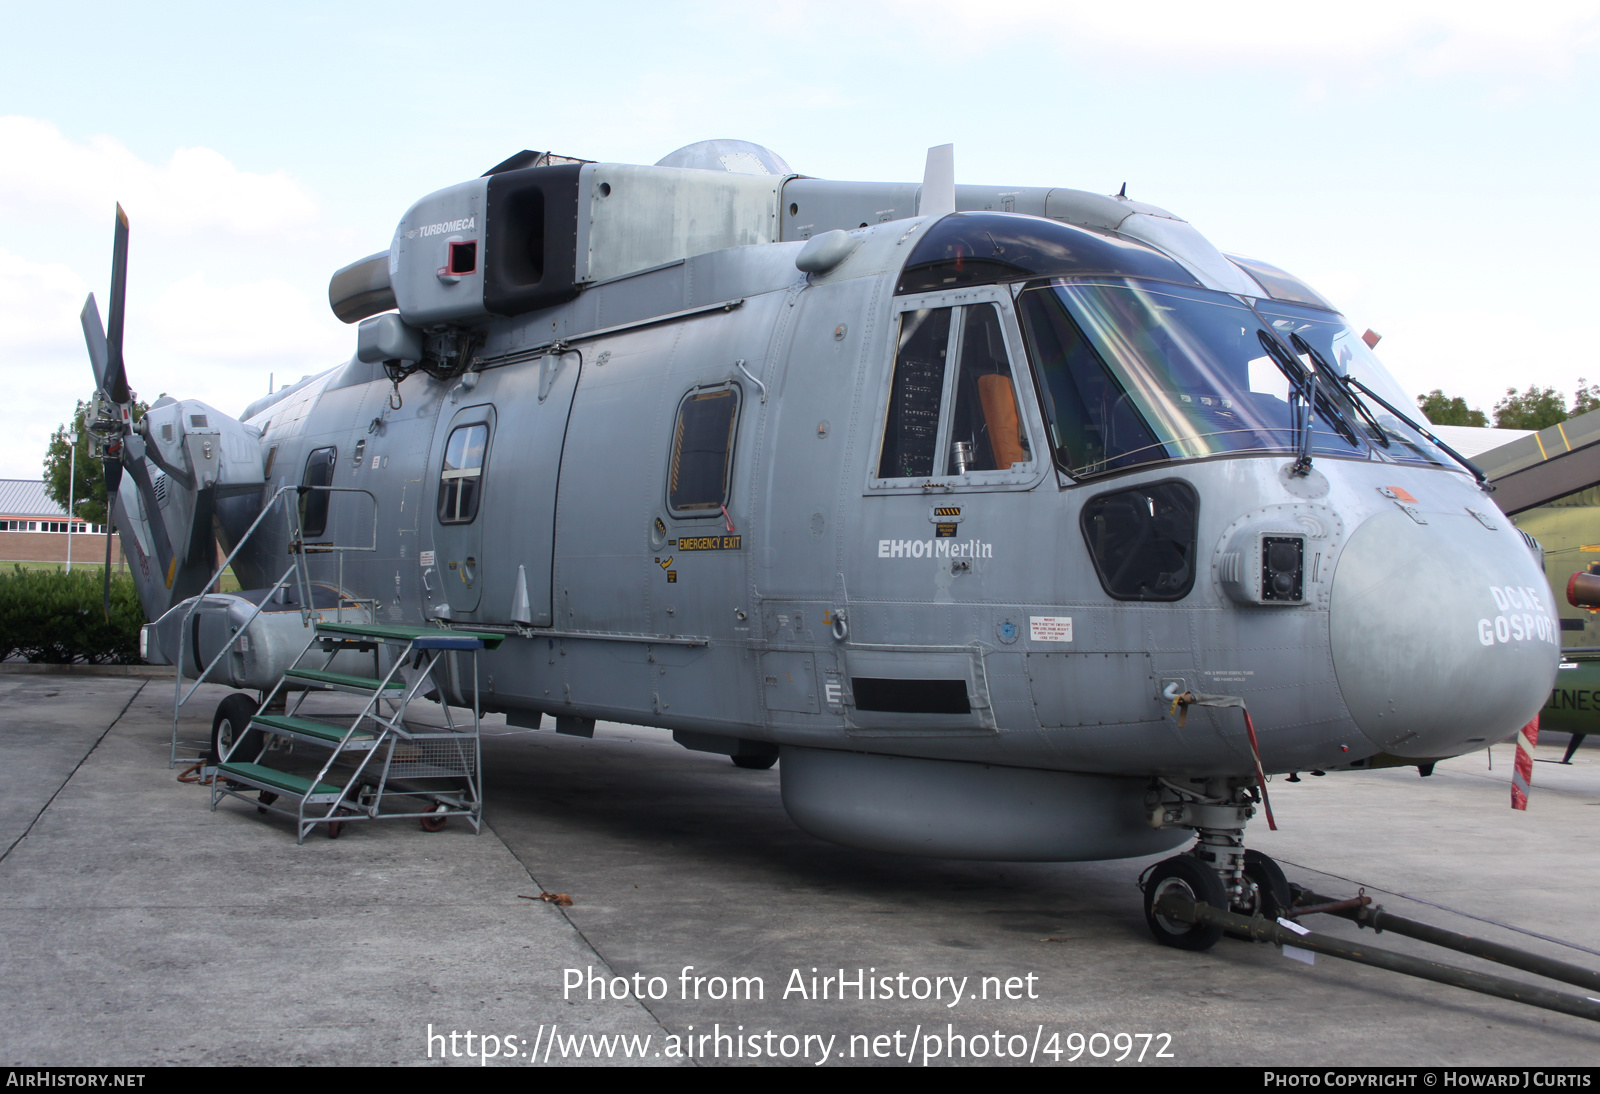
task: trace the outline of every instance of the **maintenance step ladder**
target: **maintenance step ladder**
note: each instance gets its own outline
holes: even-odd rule
[[[299,843],[319,824],[335,839],[348,821],[420,818],[425,829],[436,832],[452,816],[464,817],[479,831],[482,809],[480,726],[477,681],[477,651],[499,647],[503,634],[411,626],[318,622],[314,639],[263,700],[244,732],[236,732],[211,774],[213,812],[224,797],[234,796],[295,820]],[[300,715],[300,708],[313,692],[334,691],[363,697],[365,705],[347,724]],[[434,670],[451,666],[445,655],[454,654],[458,694],[465,692],[462,654],[471,653],[472,721],[458,725]],[[408,703],[437,689],[446,725],[426,725],[405,720]],[[314,776],[280,769],[267,761],[295,755],[300,744],[328,752]],[[349,652],[373,654],[375,672],[370,676],[330,670],[337,656]],[[280,715],[266,713],[286,690],[298,693]],[[305,665],[320,653],[326,655],[318,668]],[[389,652],[387,671],[383,671],[383,649]]]

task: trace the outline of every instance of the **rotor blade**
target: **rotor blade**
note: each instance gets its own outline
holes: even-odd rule
[[[108,492],[108,499],[106,517],[105,559],[103,570],[103,612],[105,620],[109,624],[111,563],[112,551],[112,539],[114,524],[112,513],[114,498]]]
[[[106,337],[94,294],[90,293],[80,314],[80,319],[94,375],[97,390],[104,392],[106,388],[106,376],[109,354]]]
[[[126,404],[130,398],[129,389],[126,381],[123,354],[123,339],[129,222],[119,203],[116,208],[116,220],[111,288],[106,336],[108,354],[104,388],[106,394],[116,404]]]
[[[131,477],[140,497],[151,539],[162,574],[168,577],[169,586],[176,559],[174,546],[170,541],[149,469],[150,462],[144,453],[144,447],[137,434],[125,438],[121,462],[125,473]]]

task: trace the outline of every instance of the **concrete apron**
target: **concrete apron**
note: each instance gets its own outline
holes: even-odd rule
[[[601,724],[593,740],[511,729],[486,730],[488,798],[496,831],[548,885],[574,894],[570,917],[618,973],[665,978],[671,993],[650,1007],[670,1031],[836,1035],[833,1064],[860,1037],[855,1062],[891,1063],[915,1031],[948,1043],[947,1031],[988,1039],[985,1058],[967,1044],[966,1062],[994,1064],[997,1031],[1009,1055],[1025,1036],[1030,1060],[1035,1038],[1059,1033],[1066,1063],[1073,1035],[1171,1033],[1172,1064],[1592,1064],[1600,1031],[1593,1023],[1322,957],[1311,967],[1285,959],[1277,948],[1226,939],[1203,955],[1160,947],[1149,936],[1135,880],[1157,858],[1083,864],[969,863],[872,853],[827,844],[798,830],[782,812],[777,771],[741,771],[722,757],[683,751],[662,731]],[[1498,746],[1492,773],[1483,752],[1444,764],[1425,780],[1413,768],[1272,782],[1279,833],[1253,820],[1246,840],[1282,861],[1291,880],[1328,894],[1353,896],[1360,885],[1395,913],[1599,969],[1600,959],[1398,897],[1398,891],[1600,949],[1596,824],[1600,816],[1600,766],[1586,749],[1571,768],[1538,763],[1530,812],[1509,810],[1510,747]],[[965,999],[866,999],[837,997],[841,969],[846,980],[899,975],[967,978]],[[1307,921],[1316,931],[1533,982],[1518,972],[1321,916]],[[706,998],[714,977],[761,976],[765,999],[735,1002]],[[977,998],[983,976],[1018,985],[1020,998]],[[699,999],[681,997],[683,967],[708,980]],[[813,998],[813,971],[835,978],[829,998]],[[1559,758],[1564,740],[1540,754]],[[1030,973],[1038,998],[1025,997]]]
[[[0,1059],[9,1064],[264,1063],[428,1063],[427,1025],[465,1052],[465,1031],[531,1042],[549,1032],[651,1035],[650,1064],[668,1036],[712,1036],[694,1055],[730,1049],[715,1036],[793,1035],[794,1063],[817,1062],[828,1037],[831,1063],[892,1063],[954,1032],[986,1041],[982,1059],[969,1039],[965,1062],[994,1063],[997,1033],[1007,1054],[1039,1032],[1044,1064],[1053,1034],[1066,1059],[1094,1033],[1170,1034],[1166,1063],[1559,1065],[1591,1062],[1599,1032],[1593,1024],[1325,958],[1307,968],[1269,947],[1225,940],[1205,955],[1161,948],[1148,938],[1134,881],[1149,860],[1071,865],[960,863],[854,851],[814,840],[788,822],[778,797],[778,772],[742,771],[721,757],[685,752],[660,731],[601,724],[592,740],[486,725],[490,831],[475,837],[457,822],[433,835],[408,822],[349,827],[337,842],[315,835],[297,848],[289,824],[231,800],[211,814],[205,789],[177,783],[165,764],[171,695],[168,681],[0,679],[0,984]],[[1584,749],[1571,768],[1539,763],[1528,813],[1507,809],[1510,748],[1499,747],[1491,773],[1482,753],[1444,764],[1426,781],[1410,769],[1272,783],[1279,833],[1253,822],[1248,841],[1283,861],[1291,879],[1336,896],[1364,884],[1390,911],[1594,967],[1599,959],[1396,896],[1396,892],[1499,919],[1600,950],[1594,807],[1600,804],[1600,764]],[[963,1001],[899,999],[809,998],[815,974],[967,978]],[[561,998],[566,969],[663,979],[661,1000]],[[206,689],[185,714],[185,737],[204,737],[222,689]],[[763,999],[713,1000],[714,978],[761,977]],[[572,893],[568,910],[517,898],[542,888]],[[985,976],[1016,987],[1015,998],[974,998]],[[1425,954],[1404,938],[1364,934],[1365,943]],[[1353,924],[1318,916],[1315,930],[1357,938]],[[700,998],[684,998],[684,967],[705,978]],[[1517,977],[1501,967],[1444,954],[1440,960]]]
[[[172,695],[170,682],[96,678],[11,677],[0,686],[0,981],[0,1060],[9,1065],[260,1064],[402,1064],[428,1062],[428,1026],[447,1040],[433,1042],[433,1058],[467,1048],[465,1033],[527,1038],[529,1051],[541,1024],[567,1034],[652,1034],[659,1040],[661,1028],[640,1004],[564,1004],[558,989],[564,967],[606,967],[558,908],[517,894],[539,894],[540,886],[491,831],[477,837],[458,822],[433,835],[409,821],[349,827],[337,842],[318,834],[296,847],[291,825],[235,800],[210,813],[206,789],[179,783],[166,765]],[[208,735],[212,710],[227,690],[207,687],[185,710],[184,736]]]

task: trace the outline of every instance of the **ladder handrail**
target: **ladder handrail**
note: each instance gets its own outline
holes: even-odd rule
[[[182,708],[225,655],[231,652],[248,627],[291,574],[295,575],[303,628],[311,626],[312,584],[307,566],[304,537],[297,506],[284,505],[285,529],[294,561],[240,626],[199,673],[186,694],[182,687],[184,655],[192,617],[210,593],[203,593],[192,601],[179,624],[179,644],[174,662],[175,674],[173,719],[169,756],[169,769],[179,762],[177,754],[178,722]],[[372,541],[370,546],[348,545],[314,545],[338,554],[337,593],[340,602],[334,609],[342,620],[344,593],[344,556],[346,551],[375,552],[378,548],[378,502],[373,492],[364,488],[293,484],[286,484],[276,490],[205,585],[207,591],[219,584],[221,577],[280,500],[292,492],[299,497],[312,490],[366,494],[372,501]],[[204,757],[187,757],[187,761],[200,762]]]
[[[197,676],[187,695],[182,692],[184,652],[192,616],[209,593],[196,597],[179,624],[179,644],[174,662],[175,674],[174,706],[169,759],[169,769],[178,763],[177,750],[178,721],[181,709],[225,654],[231,652],[240,634],[245,632],[242,626]],[[221,577],[273,508],[286,493],[298,488],[286,485],[277,490],[218,568],[206,586],[208,590],[220,582]],[[300,555],[257,606],[246,622],[245,627],[261,612],[268,601],[304,561]],[[290,507],[285,506],[285,517],[291,537],[293,533]]]

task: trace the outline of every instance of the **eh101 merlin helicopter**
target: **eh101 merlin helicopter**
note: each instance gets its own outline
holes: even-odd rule
[[[148,656],[195,673],[229,648],[213,677],[266,692],[311,640],[301,614],[259,613],[241,642],[227,624],[250,616],[286,555],[312,541],[373,542],[364,554],[309,557],[314,591],[375,621],[505,635],[482,659],[481,704],[516,724],[585,734],[599,718],[672,729],[681,744],[762,768],[781,756],[782,801],[797,825],[827,840],[893,852],[972,859],[1069,861],[1144,856],[1199,839],[1149,872],[1146,917],[1161,942],[1205,949],[1220,932],[1156,914],[1164,892],[1273,916],[1289,895],[1277,864],[1242,845],[1270,773],[1432,762],[1498,741],[1538,713],[1557,670],[1558,633],[1537,557],[1490,501],[1475,470],[1438,441],[1347,320],[1309,286],[1270,264],[1223,254],[1180,217],[1125,197],[1043,187],[955,186],[951,146],[931,149],[922,185],[808,179],[756,144],[712,140],[643,167],[520,152],[481,177],[428,195],[404,213],[389,248],[333,275],[332,310],[359,329],[351,361],[254,401],[237,420],[202,403],[161,398],[134,428],[120,346],[127,221],[120,222],[109,334],[85,307],[116,519],[148,619]],[[299,493],[298,524],[263,522],[232,563],[246,591],[188,612],[211,581],[217,540],[231,552],[272,500]],[[440,685],[450,703],[471,703],[459,668]]]

